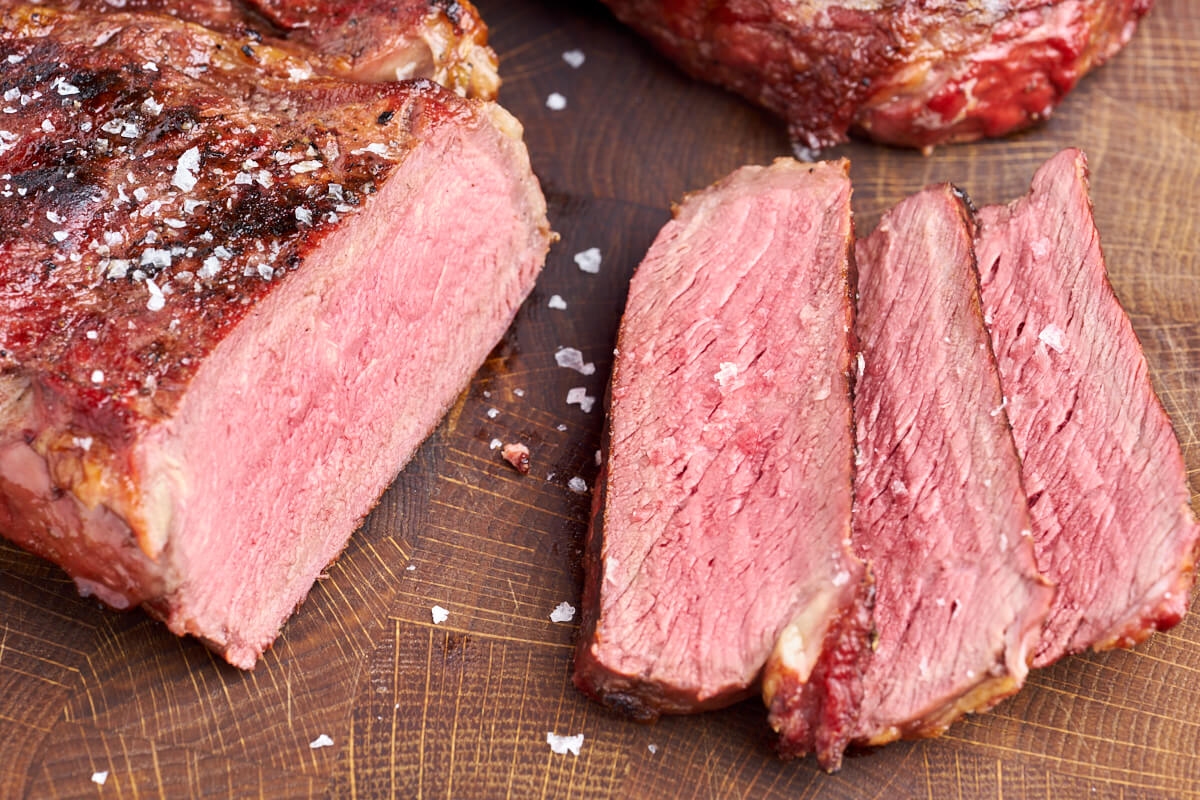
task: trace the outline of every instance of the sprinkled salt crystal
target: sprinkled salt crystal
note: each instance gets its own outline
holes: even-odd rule
[[[525,397],[525,391],[519,388],[513,389],[513,394],[518,397]]]
[[[564,310],[567,308],[567,304],[563,298],[559,295],[555,294],[549,299],[548,306],[553,309]]]
[[[95,330],[88,330],[85,335],[88,340],[94,340],[98,339],[98,332]]]
[[[1065,332],[1055,324],[1049,324],[1039,334],[1039,340],[1057,352],[1062,353],[1065,349]]]
[[[567,431],[568,427],[566,424],[561,423],[556,426],[556,430],[560,431],[558,432],[563,432]]]
[[[322,162],[315,160],[305,160],[291,165],[290,170],[294,173],[309,173],[317,170],[322,167]]]
[[[500,413],[499,409],[493,408],[489,408],[485,415],[490,419],[494,419],[498,417]]]
[[[575,254],[574,259],[580,270],[588,273],[595,274],[599,273],[602,260],[602,255],[599,248],[593,247]]]
[[[585,387],[576,387],[569,390],[566,399],[567,404],[578,404],[584,413],[590,413],[594,405],[596,398],[587,394]]]
[[[92,782],[98,785],[104,785],[108,779],[109,773],[106,769],[105,771],[96,771],[92,773],[91,778]],[[12,58],[10,55],[10,62]]]
[[[165,306],[165,298],[161,290],[152,279],[147,279],[146,283],[150,293],[147,305],[148,310],[157,312]]]
[[[493,438],[489,445],[490,450],[495,450],[499,449],[503,446],[503,442],[499,439]]]
[[[651,743],[647,745],[648,751],[653,755],[657,753],[658,749],[656,744]]]
[[[351,151],[351,155],[360,155],[366,153],[370,153],[384,157],[388,157],[389,153],[387,146],[380,142],[373,142],[364,147]]]
[[[164,108],[163,104],[155,100],[154,96],[149,96],[141,105],[141,109],[150,116],[156,116],[160,114]]]
[[[300,67],[289,67],[288,72],[289,80],[293,82],[297,82],[309,79],[314,75],[312,71],[307,65],[303,65]]]
[[[91,372],[91,379],[92,383],[97,384],[103,383],[104,379],[104,372],[98,369]]]
[[[139,127],[135,123],[129,122],[124,122],[119,135],[124,138],[131,139],[137,138],[141,132]]]
[[[1002,396],[1002,404],[989,412],[990,416],[995,417],[1002,413],[1006,407],[1008,403],[1008,399],[1006,396]]]
[[[46,211],[46,218],[51,222],[56,223],[60,223],[63,221],[59,214],[54,211]]]
[[[546,103],[546,107],[554,111],[559,111],[565,109],[567,105],[566,99],[561,93],[553,92],[547,98]]]
[[[206,280],[214,277],[220,272],[220,261],[214,256],[209,256],[204,260],[201,268],[198,272],[199,277]]]
[[[79,94],[80,90],[78,88],[61,77],[59,77],[50,85],[55,88],[60,96],[67,96]]]
[[[73,437],[72,441],[75,446],[85,451],[89,451],[93,443],[93,437]]]
[[[181,229],[186,227],[186,223],[181,220],[173,218],[165,218],[164,223],[170,227],[176,229]]]
[[[311,211],[305,207],[299,206],[294,211],[295,216],[298,221],[305,224],[311,225],[313,221],[313,215]]]
[[[832,580],[833,585],[836,587],[840,587],[844,585],[849,581],[850,577],[849,572],[842,570],[836,574]]]
[[[172,262],[172,257],[170,251],[165,249],[148,248],[142,252],[139,266],[152,266],[164,269],[170,267]]]
[[[194,187],[197,181],[195,173],[200,168],[200,156],[198,147],[192,147],[183,153],[178,159],[173,179],[171,184],[186,192],[190,192]]]
[[[572,620],[576,611],[575,607],[566,602],[561,602],[554,608],[549,617],[551,621],[557,623],[568,622]]]
[[[440,624],[448,619],[449,614],[448,610],[438,605],[434,605],[431,609],[432,620],[435,625]]]
[[[227,260],[233,258],[233,253],[222,245],[217,245],[213,251],[214,255],[220,258]]]
[[[414,564],[410,564],[406,566],[406,571],[415,571],[416,569],[416,565]]]
[[[41,126],[42,130],[47,133],[54,133],[56,129],[48,117],[42,121]]]
[[[555,359],[558,366],[575,370],[584,375],[590,375],[595,373],[596,369],[594,363],[584,363],[581,351],[574,348],[559,348],[555,354]]]
[[[561,755],[565,754],[569,752],[573,755],[578,756],[584,741],[584,734],[571,735],[559,735],[552,732],[547,732],[546,737],[546,741],[553,753]]]
[[[333,746],[334,742],[332,738],[326,734],[321,734],[314,740],[309,745],[311,749],[318,749]]]
[[[156,62],[152,61],[147,61],[142,65],[143,69],[150,71],[157,72],[158,68]]]
[[[585,55],[581,50],[573,49],[574,50],[565,51],[562,55],[563,60],[571,67],[577,69],[584,64],[586,59]]]
[[[270,172],[265,169],[261,169],[256,174],[254,178],[255,182],[264,188],[269,188],[273,182],[273,178]]]
[[[264,264],[259,264],[257,267],[257,274],[264,280],[271,280],[274,274],[274,270],[271,266]]]
[[[61,230],[52,232],[53,237],[57,242],[61,242],[65,240],[68,236],[68,232]]]
[[[8,56],[7,59],[8,63],[12,64],[16,64],[20,63],[24,60],[24,56],[14,54]]]
[[[574,476],[568,482],[568,488],[575,493],[582,494],[587,492],[587,483],[580,476]]]
[[[123,259],[110,259],[105,266],[102,262],[102,265],[107,267],[106,277],[110,279],[122,278],[127,275],[130,264],[129,260]]]
[[[548,481],[552,481],[554,480],[556,476],[556,472],[550,472],[546,475],[545,480]]]
[[[892,492],[897,495],[908,495],[908,489],[905,483],[899,479],[895,479],[891,482],[890,487]]]
[[[714,379],[723,389],[735,379],[738,373],[738,368],[736,363],[730,362],[721,362],[719,365],[719,371],[714,374]]]
[[[133,193],[135,199],[139,202],[143,202],[150,195],[147,189],[143,187],[137,187]]]
[[[235,175],[235,185],[249,185],[253,183],[253,176],[246,172],[240,172]]]

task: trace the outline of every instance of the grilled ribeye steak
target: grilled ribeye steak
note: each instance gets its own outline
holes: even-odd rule
[[[837,696],[856,697],[855,670],[844,676],[837,644],[853,640],[846,652],[857,658],[864,648],[867,624],[864,566],[849,553],[852,443],[848,372],[851,307],[846,279],[852,231],[846,163],[806,166],[784,159],[769,167],[745,167],[713,187],[688,197],[658,237],[632,280],[611,385],[605,460],[588,538],[583,618],[573,677],[578,687],[607,705],[642,719],[724,706],[751,693],[769,658],[767,701],[777,703],[779,725],[807,731],[831,729],[817,720],[843,711]]]
[[[250,667],[507,327],[543,263],[549,240],[544,203],[514,119],[495,105],[465,100],[427,81],[369,84],[289,74],[304,65],[289,55],[249,69],[236,39],[159,14],[86,15],[10,6],[0,16],[0,105],[0,373],[0,534],[62,565],[82,589],[119,608],[142,603],[178,634],[196,634],[238,667]]]
[[[1154,631],[1175,625],[1187,610],[1200,534],[1190,507],[1186,471],[1178,441],[1149,380],[1147,362],[1130,323],[1109,282],[1089,199],[1086,160],[1081,152],[1067,149],[1046,163],[1036,174],[1029,195],[1008,206],[982,209],[977,243],[983,295],[1028,492],[1039,567],[1059,587],[1036,655],[1035,666],[1047,665],[1063,655],[1084,650],[1132,646]]]
[[[217,30],[238,41],[248,62],[269,62],[278,57],[274,51],[281,50],[303,57],[313,69],[298,68],[297,77],[308,78],[314,70],[354,80],[379,81],[419,78],[429,78],[464,96],[494,101],[500,84],[495,53],[487,45],[487,29],[471,2],[439,0],[352,0],[348,2],[321,0],[124,0],[119,8],[109,0],[50,0],[39,5],[65,11],[101,14],[137,12],[159,13]],[[6,0],[0,6],[17,5]]]
[[[693,76],[729,88],[785,118],[799,147],[815,150],[842,142],[850,130],[886,143],[917,147],[1003,135],[1046,117],[1085,73],[1111,56],[1127,42],[1154,0],[604,0],[621,20],[647,37],[655,46]]]
[[[950,186],[937,186],[909,197],[885,215],[873,235],[857,243],[858,297],[856,328],[861,348],[855,402],[858,462],[853,536],[857,554],[871,564],[875,579],[874,627],[877,634],[863,682],[866,687],[855,731],[857,741],[879,745],[902,736],[935,736],[964,713],[988,708],[1022,686],[1054,591],[1037,573],[1018,456],[1005,412],[1001,384],[982,314],[973,245],[974,220],[963,198]]]

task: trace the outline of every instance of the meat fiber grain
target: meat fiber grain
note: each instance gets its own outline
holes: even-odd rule
[[[1051,159],[1035,175],[1030,194],[1008,206],[982,209],[977,242],[983,296],[1018,449],[1023,459],[1023,482],[1029,498],[1039,568],[1058,588],[1036,655],[1035,666],[1046,666],[1064,655],[1085,650],[1132,646],[1153,632],[1174,626],[1187,611],[1200,533],[1190,506],[1186,468],[1170,421],[1151,386],[1146,359],[1130,323],[1109,282],[1089,197],[1086,158],[1078,150],[1066,150]]]
[[[849,552],[852,464],[849,337],[852,315],[846,280],[852,231],[847,163],[805,165],[783,159],[768,167],[745,167],[711,188],[688,197],[658,237],[633,279],[618,342],[606,433],[607,455],[598,481],[588,545],[583,617],[574,673],[576,686],[607,705],[642,720],[724,706],[750,694],[767,665],[764,692],[777,728],[800,749],[817,750],[833,766],[841,744],[820,739],[828,729],[848,734],[847,724],[836,724],[857,695],[856,673],[838,660],[838,643],[853,641],[852,656],[861,654],[867,627],[865,569]]]
[[[1005,413],[1000,381],[982,315],[972,238],[975,227],[968,206],[951,186],[937,186],[912,196],[886,214],[873,235],[857,244],[858,294],[857,332],[864,364],[854,392],[859,459],[855,487],[854,543],[857,554],[871,564],[875,580],[874,623],[876,638],[864,679],[865,690],[855,730],[855,740],[877,745],[904,736],[935,736],[963,713],[986,709],[1022,686],[1054,590],[1037,573],[1018,459]]]

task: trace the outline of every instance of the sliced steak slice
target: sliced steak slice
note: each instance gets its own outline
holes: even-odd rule
[[[1128,41],[1154,0],[989,0],[985,2],[929,0],[603,0],[616,14],[694,77],[724,86],[784,117],[798,146],[814,151],[841,142],[851,129],[881,142],[917,147],[1003,135],[1047,117],[1084,74],[1113,55]]]
[[[273,63],[281,51],[303,58],[305,64],[291,64],[293,80],[305,80],[320,72],[348,79],[377,82],[427,77],[464,96],[494,101],[500,85],[496,55],[487,44],[487,29],[474,6],[467,0],[448,2],[441,0],[352,0],[346,3],[329,0],[125,0],[47,0],[38,5],[56,10],[105,15],[98,28],[120,23],[120,14],[135,12],[157,13],[210,28],[236,40],[235,52],[249,65]],[[10,0],[0,0],[0,8],[21,5]]]
[[[749,695],[773,650],[777,653],[767,690],[769,700],[785,690],[798,701],[823,656],[828,633],[864,602],[864,566],[849,553],[852,467],[851,408],[847,378],[851,316],[846,272],[852,233],[847,163],[808,165],[782,159],[769,167],[748,167],[685,200],[660,234],[633,279],[620,334],[610,394],[605,469],[598,482],[593,524],[589,532],[583,620],[573,673],[577,687],[605,704],[642,719],[719,707]]]
[[[858,301],[856,329],[861,349],[855,395],[858,458],[853,536],[857,554],[871,564],[876,584],[874,622],[877,638],[864,679],[865,691],[854,735],[861,743],[881,744],[903,736],[937,735],[964,713],[988,708],[1022,686],[1053,592],[1036,568],[1019,462],[1005,413],[999,376],[982,315],[972,239],[975,226],[966,203],[954,188],[943,184],[910,197],[886,214],[873,235],[857,243]]]
[[[1008,206],[982,209],[977,243],[983,295],[1029,497],[1039,567],[1059,587],[1033,663],[1042,667],[1064,655],[1085,650],[1133,646],[1154,630],[1172,627],[1186,613],[1200,533],[1191,510],[1185,466],[1170,421],[1152,389],[1145,356],[1109,282],[1089,199],[1086,159],[1078,150],[1065,150],[1037,171],[1029,195]]]
[[[246,67],[231,39],[160,15],[126,15],[119,21],[21,6],[0,13],[0,94],[15,93],[0,151],[0,534],[62,565],[82,589],[119,608],[143,603],[176,633],[197,635],[238,667],[250,667],[504,331],[539,271],[550,240],[544,203],[514,119],[494,105],[464,100],[426,81],[385,85],[288,78],[286,61],[275,72]]]

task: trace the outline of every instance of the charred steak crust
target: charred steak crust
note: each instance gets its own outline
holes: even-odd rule
[[[1063,150],[1038,170],[1028,195],[1005,207],[982,208],[977,243],[981,266],[982,290],[1018,449],[1021,453],[1039,567],[1059,586],[1033,664],[1044,667],[1068,653],[1135,645],[1154,631],[1172,627],[1186,614],[1200,542],[1182,452],[1167,415],[1152,386],[1145,354],[1110,282],[1092,212],[1086,158],[1079,150]]]
[[[531,288],[552,237],[516,120],[495,105],[463,99],[427,80],[372,85],[321,75],[295,53],[260,44],[253,61],[225,34],[160,14],[85,14],[10,3],[0,6],[0,94],[8,105],[0,137],[0,511],[0,534],[63,565],[82,589],[119,608],[144,603],[177,633],[196,634],[238,666],[251,667],[315,579],[476,368]],[[303,466],[298,474],[280,471],[290,452]],[[383,409],[361,407],[371,397],[394,400]],[[449,205],[464,216],[448,229]],[[413,398],[404,381],[423,388]]]
[[[727,705],[751,693],[764,666],[774,675],[766,702],[779,695],[788,713],[838,718],[827,729],[845,731],[843,716],[856,701],[855,670],[834,650],[840,641],[855,641],[851,654],[862,652],[867,626],[865,567],[848,550],[853,458],[848,378],[851,305],[846,277],[852,232],[846,163],[805,166],[784,159],[769,168],[749,167],[684,200],[636,273],[621,328],[610,392],[604,471],[598,480],[585,557],[584,609],[573,678],[581,690],[627,716],[649,721],[661,713],[686,713]]]
[[[938,735],[962,714],[989,708],[1021,687],[1053,593],[1036,568],[1018,457],[1004,406],[999,374],[984,321],[973,241],[975,223],[965,194],[945,184],[915,194],[887,213],[874,233],[858,243],[860,371],[855,400],[859,465],[856,483],[855,544],[859,556],[872,562],[877,578],[875,621],[878,637],[863,679],[867,687],[854,737],[863,744],[881,744],[896,738]]]
[[[119,13],[153,13],[201,25],[236,40],[236,49],[248,60],[268,65],[283,51],[304,59],[304,65],[292,65],[294,80],[306,80],[315,72],[353,80],[376,82],[428,78],[463,96],[494,101],[500,84],[496,54],[487,44],[488,32],[476,8],[467,0],[399,0],[395,2],[365,0],[125,0],[119,5],[106,0],[47,0],[41,8],[100,15]],[[6,0],[0,7],[20,5]]]
[[[1081,76],[1117,52],[1132,36],[1138,19],[1149,10],[1154,0],[998,0],[994,2],[954,2],[939,0],[604,0],[614,13],[694,77],[722,85],[784,117],[799,148],[814,151],[842,142],[851,130],[885,143],[917,147],[1003,135],[1047,117]]]

